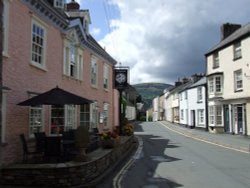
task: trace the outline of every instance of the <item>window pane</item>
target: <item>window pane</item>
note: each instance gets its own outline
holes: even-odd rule
[[[221,78],[219,77],[215,77],[215,80],[216,92],[221,92]]]
[[[30,107],[29,122],[30,131],[30,135],[31,135],[35,132],[39,132],[43,130],[43,120],[42,116],[43,116],[42,110],[42,106],[39,106],[35,107]]]
[[[44,31],[43,27],[37,24],[38,23],[33,23],[32,30],[32,62],[38,63],[39,64],[43,64],[43,60],[44,42]]]

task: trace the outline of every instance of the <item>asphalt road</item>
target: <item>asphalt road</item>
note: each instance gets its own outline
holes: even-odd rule
[[[140,146],[138,149],[136,154],[129,160],[123,163],[121,167],[114,172],[113,176],[111,176],[100,187],[139,188],[166,188],[170,187],[201,188],[250,188],[250,155],[231,150],[195,140],[171,131],[159,123],[155,122],[144,122],[137,126],[136,129],[135,135],[137,135],[140,141]]]

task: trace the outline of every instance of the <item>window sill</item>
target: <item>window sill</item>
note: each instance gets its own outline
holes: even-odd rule
[[[2,54],[3,57],[8,58],[10,57],[8,53],[9,52],[3,51]]]
[[[98,89],[97,85],[95,85],[91,84],[91,87],[95,89]]]
[[[236,61],[242,58],[242,56],[238,57],[233,58],[233,61]]]
[[[47,66],[43,66],[33,62],[30,62],[30,64],[31,66],[43,71],[47,72],[48,71],[46,67]]]
[[[235,93],[242,92],[243,92],[243,89],[238,89],[234,91]]]
[[[74,77],[67,75],[63,74],[63,79],[71,80],[82,83],[83,81]]]
[[[213,128],[219,127],[220,128],[225,126],[221,125],[209,125],[209,127],[215,127]]]
[[[219,68],[219,66],[214,66],[211,68],[215,69]]]

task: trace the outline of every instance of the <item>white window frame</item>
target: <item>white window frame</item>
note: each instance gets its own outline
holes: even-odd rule
[[[242,53],[241,42],[240,41],[235,43],[233,49],[234,47],[234,60],[240,59],[242,57]]]
[[[200,125],[204,125],[205,121],[204,122],[205,118],[204,113],[204,109],[200,109],[196,110],[198,111],[198,124]]]
[[[223,124],[222,113],[222,109],[223,109],[221,105],[217,105],[213,106],[209,106],[209,125],[212,126],[222,126]]]
[[[83,126],[87,126],[89,129],[91,125],[91,108],[90,104],[83,104],[85,105],[81,105],[80,108],[80,125]]]
[[[76,129],[77,127],[76,112],[76,106],[74,105],[65,105],[65,116],[64,127],[64,131],[67,131],[72,129]]]
[[[30,107],[29,112],[29,137],[34,137],[34,133],[36,132],[40,132],[44,131],[44,121],[43,114],[44,114],[42,105],[38,105],[40,106],[34,106]]]
[[[47,25],[42,21],[35,17],[32,18],[31,29],[31,54],[30,61],[32,65],[42,69],[46,70],[46,60],[45,62],[46,57],[46,53],[47,37]],[[41,33],[34,32],[34,25],[38,26],[36,27],[43,31],[42,34],[44,36],[38,36],[40,37],[39,39],[43,38],[42,46],[40,46],[41,50],[41,52],[37,52],[38,48],[36,51],[33,47],[33,44],[37,46],[39,46],[39,44],[37,42],[33,41],[33,35],[41,35]],[[41,56],[41,59],[37,61],[35,61],[33,60],[35,56]]]
[[[209,93],[214,93],[214,83],[213,78],[209,78],[208,80],[209,88]]]
[[[214,76],[208,79],[209,88],[209,92],[210,94],[214,93],[215,94],[222,93],[223,87],[223,80],[221,75],[218,76],[217,74],[216,76]]]
[[[44,110],[42,105],[38,105],[36,106],[31,106],[29,109],[29,137],[34,137],[34,133],[36,132],[40,132],[44,131]],[[31,94],[30,93],[29,99],[37,95]]]
[[[215,91],[217,93],[221,93],[222,91],[222,77],[220,76],[216,76],[214,77]]]
[[[216,51],[213,55],[213,68],[218,68],[219,66],[219,53],[217,52]]]
[[[105,63],[103,73],[103,85],[104,89],[108,89],[109,85],[109,68]]]
[[[243,87],[243,80],[242,69],[239,70],[235,71],[234,72],[234,81],[235,91],[242,91]]]
[[[184,111],[185,110],[181,109],[181,116],[180,114],[181,118],[180,116],[181,120],[184,120]]]
[[[201,87],[197,87],[197,100],[198,102],[202,102],[203,98],[202,87],[200,86]]]
[[[97,58],[93,56],[91,58],[91,85],[95,87],[97,87],[98,81],[98,69]]]
[[[94,128],[97,128],[98,124],[98,104],[96,100],[95,102],[90,104],[90,130]]]
[[[82,81],[83,79],[83,55],[82,54],[78,54],[78,79]]]
[[[82,81],[83,79],[83,54],[82,50],[77,44],[74,37],[75,37],[73,33],[70,40],[65,41],[64,48],[64,59],[63,74],[68,77],[71,78]]]
[[[64,7],[64,0],[54,0],[54,4],[53,2],[54,7],[63,9]]]
[[[77,69],[78,65],[77,67],[77,54],[76,52],[77,50],[75,45],[74,42],[71,42],[69,52],[69,76],[74,77],[72,78],[77,78],[77,71],[78,73]]]
[[[209,106],[209,124],[210,126],[214,126],[215,124],[215,113],[214,110],[215,112],[215,107],[213,106]]]
[[[108,129],[109,127],[109,104],[108,103],[104,103],[103,106],[103,112],[104,116],[103,121],[103,125],[104,129]]]

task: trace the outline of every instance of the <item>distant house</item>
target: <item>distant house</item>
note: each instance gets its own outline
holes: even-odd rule
[[[137,112],[137,98],[139,95],[139,94],[134,87],[129,84],[128,83],[128,87],[127,87],[124,92],[124,96],[126,100],[127,104],[126,109],[126,113],[125,111],[126,116],[125,117],[129,120],[136,120]]]
[[[158,96],[154,98],[152,102],[153,116],[152,115],[153,121],[161,121],[165,119],[164,116],[164,95],[160,95],[162,96]]]
[[[220,42],[205,54],[207,62],[206,67],[207,72],[206,73],[208,85],[208,97],[209,131],[214,132],[226,132],[235,134],[250,135],[250,121],[249,117],[250,113],[250,55],[249,51],[250,49],[250,24],[243,26],[236,24],[227,23],[222,25],[221,30],[221,35],[222,37]]]
[[[100,132],[114,129],[117,114],[114,109],[115,101],[115,92],[113,88],[113,69],[116,62],[95,40],[90,34],[88,27],[91,22],[88,10],[79,10],[79,4],[73,1],[65,5],[64,1],[50,0],[23,0],[17,1],[3,0],[4,4],[3,18],[4,22],[3,61],[2,100],[1,113],[2,111],[1,143],[0,147],[1,153],[0,165],[16,162],[22,160],[22,148],[19,136],[22,132],[29,141],[34,141],[34,132],[45,132],[47,135],[60,133],[65,130],[74,129],[81,125],[87,126],[91,132],[92,128],[97,128]],[[43,105],[27,107],[18,106],[17,104],[32,97],[40,94],[56,87],[56,86],[94,102],[90,104],[81,105]]]
[[[188,81],[187,79],[182,79],[184,80],[175,82],[175,86],[170,87],[164,90],[164,95],[163,93],[164,99],[162,104],[163,108],[163,113],[164,117],[163,119],[170,122],[179,123],[179,92],[184,86]]]
[[[172,109],[172,98],[173,96],[171,94],[171,90],[175,87],[170,87],[172,88],[165,89],[164,92],[164,112],[165,120],[171,122],[173,122]]]
[[[201,78],[197,78],[197,75],[194,75],[191,80],[189,84],[185,86],[181,92],[179,93],[180,105],[179,104],[180,112],[180,124],[187,126],[191,128],[201,128],[205,129],[207,124],[206,123],[206,118],[207,120],[206,113],[206,77]]]

